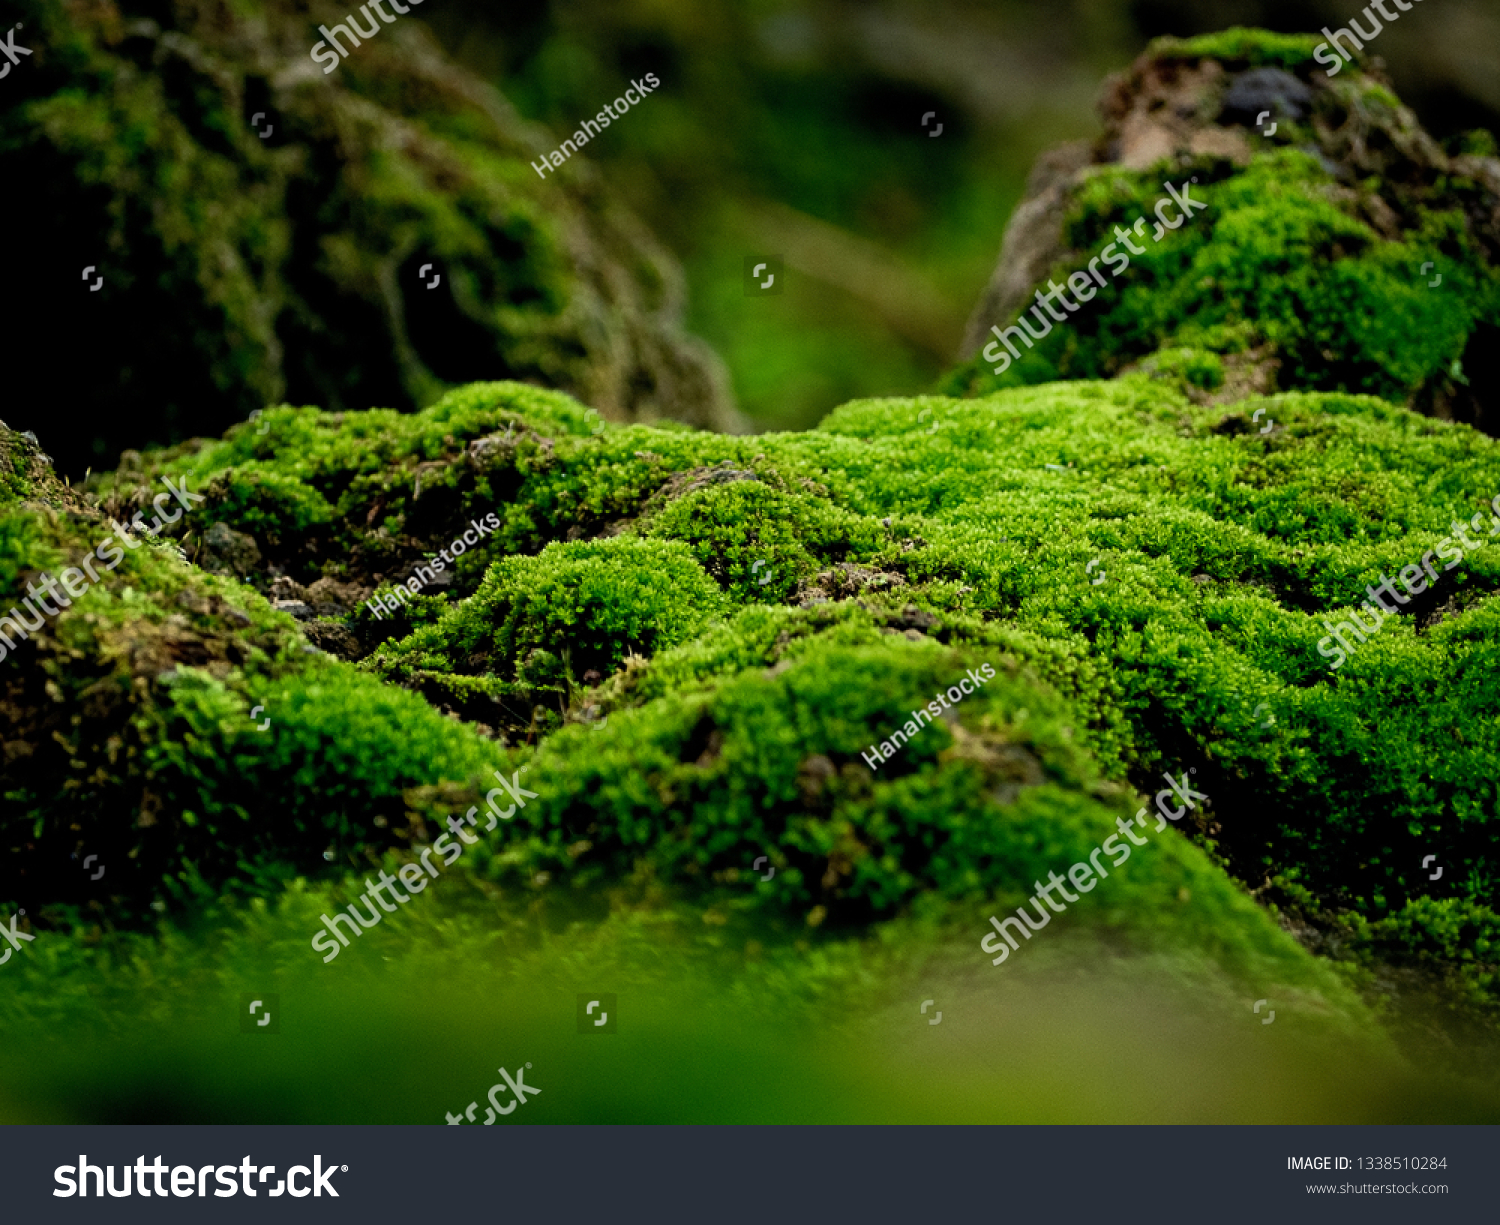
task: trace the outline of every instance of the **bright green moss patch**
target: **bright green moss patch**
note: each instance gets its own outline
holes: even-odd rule
[[[652,543],[675,534],[708,567],[721,564],[735,598],[766,599],[723,563],[737,545],[801,559],[800,598],[824,522],[847,522],[852,557],[894,568],[903,586],[798,608],[753,605],[630,662],[598,695],[611,725],[550,732],[531,781],[541,831],[495,845],[496,880],[566,879],[581,889],[642,866],[685,885],[714,880],[755,844],[790,847],[769,898],[779,912],[872,918],[897,912],[928,893],[998,895],[1036,865],[969,839],[988,822],[983,769],[967,782],[942,729],[928,730],[876,778],[859,755],[916,704],[915,688],[885,672],[925,643],[996,652],[1056,687],[1073,743],[1095,752],[1103,776],[1155,790],[1162,774],[1197,765],[1213,814],[1195,833],[1251,884],[1292,866],[1324,901],[1378,918],[1422,890],[1409,865],[1437,852],[1462,897],[1493,841],[1493,797],[1481,763],[1500,750],[1482,687],[1500,560],[1480,547],[1416,615],[1452,600],[1439,624],[1393,623],[1335,674],[1317,648],[1327,617],[1363,597],[1365,585],[1418,559],[1500,484],[1493,443],[1365,397],[1286,395],[1224,408],[1187,402],[1170,384],[1147,373],[1114,382],[1023,389],[984,401],[870,401],[843,407],[817,435],[674,441],[637,429],[628,445],[694,472],[791,472],[830,491],[825,499],[752,479],[727,480],[643,506],[635,525]],[[492,569],[484,597],[380,653],[377,668],[421,687],[422,670],[471,672],[464,683],[520,706],[551,693],[579,714],[578,607],[523,599],[517,589],[532,562],[515,558]],[[642,497],[633,465],[609,466],[621,443],[609,435],[566,452],[525,484],[512,510],[587,480],[599,499]],[[795,698],[770,677],[819,676],[826,692]],[[753,715],[730,718],[727,694],[757,695]],[[699,845],[699,815],[713,814],[715,834]],[[1452,754],[1454,727],[1470,751]],[[807,807],[821,787],[828,807]]]
[[[1146,53],[1164,60],[1191,61],[1211,59],[1233,67],[1272,67],[1294,70],[1308,66],[1322,36],[1280,34],[1258,29],[1233,27],[1220,32],[1186,39],[1165,37],[1153,41]]]
[[[195,552],[209,526],[218,521],[253,539],[266,561],[309,583],[321,575],[374,588],[391,579],[400,580],[487,514],[500,513],[525,474],[552,464],[552,438],[569,435],[588,437],[601,426],[597,415],[566,396],[514,383],[488,383],[456,390],[422,413],[337,413],[282,407],[233,430],[224,440],[198,441],[137,456],[118,473],[93,481],[109,512],[123,515],[143,501],[142,491],[166,476],[187,481],[207,499],[187,522],[173,528]],[[463,590],[471,590],[482,575],[486,557],[498,555],[493,538],[483,537],[449,568]]]
[[[1208,208],[1153,242],[1152,206],[1164,195],[1163,174],[1100,168],[1077,193],[1065,226],[1066,242],[1083,260],[1052,270],[1058,282],[1108,247],[1116,260],[1125,252],[1117,236],[1144,215],[1145,235],[1131,232],[1131,241],[1143,249],[1079,311],[1030,348],[1012,338],[1021,356],[997,377],[992,368],[1007,352],[999,343],[946,377],[944,390],[975,396],[997,387],[1073,378],[1103,378],[1173,343],[1186,327],[1191,345],[1213,344],[1214,329],[1230,329],[1254,345],[1266,344],[1281,363],[1278,385],[1303,389],[1347,390],[1407,403],[1447,376],[1479,323],[1500,323],[1500,276],[1488,265],[1457,210],[1422,212],[1400,242],[1385,241],[1356,211],[1346,192],[1309,154],[1273,148],[1242,170],[1214,162],[1166,175],[1179,186],[1193,176],[1189,191]],[[1434,274],[1443,277],[1438,291],[1428,284]]]
[[[414,628],[375,650],[367,666],[515,744],[547,738],[594,703],[613,718],[640,704],[704,702],[732,680],[839,650],[872,650],[893,636],[1010,656],[1071,705],[1070,728],[1107,779],[1154,790],[1162,773],[1197,766],[1214,801],[1212,820],[1195,832],[1248,883],[1294,871],[1322,900],[1378,919],[1426,891],[1409,868],[1429,852],[1446,856],[1445,890],[1480,899],[1478,869],[1492,845],[1494,800],[1482,763],[1500,750],[1484,690],[1500,548],[1485,544],[1334,672],[1319,644],[1373,582],[1421,559],[1500,491],[1500,464],[1489,441],[1369,397],[1307,392],[1247,400],[1231,408],[1188,400],[1214,381],[1213,351],[1189,346],[1131,377],[1016,389],[984,400],[863,400],[838,409],[818,432],[739,439],[636,427],[595,434],[581,409],[540,396],[538,420],[513,409],[526,392],[511,385],[477,389],[409,422],[386,445],[426,456],[406,474],[424,493],[410,500],[404,476],[388,487],[403,518],[455,495],[466,513],[481,487],[497,498],[503,528],[458,586],[424,599]],[[312,465],[329,492],[355,489],[360,450],[338,438],[363,426],[311,417],[314,433],[287,463]],[[682,793],[675,782],[639,800],[670,825]],[[1232,355],[1246,338],[1226,323],[1213,338]],[[209,486],[217,482],[205,447],[192,458]],[[349,518],[367,522],[370,493]],[[1471,530],[1490,540],[1488,511]],[[1467,754],[1451,752],[1455,728]]]
[[[1100,781],[1093,765],[1076,745],[1069,706],[1010,660],[993,653],[995,676],[945,718],[921,730],[894,758],[873,770],[862,755],[944,688],[981,671],[987,653],[888,639],[876,646],[810,648],[768,672],[750,669],[685,702],[670,697],[614,718],[603,731],[579,728],[559,732],[537,755],[527,784],[539,792],[502,845],[474,850],[476,869],[517,886],[545,872],[558,884],[574,886],[646,869],[662,882],[720,884],[732,908],[754,905],[839,926],[893,917],[924,899],[1021,902],[1034,879],[1088,856],[1137,805]],[[1293,957],[1293,946],[1183,838],[1165,829],[1073,916],[1073,921],[1153,931],[1145,938],[1180,947],[1191,929],[1222,964]],[[749,862],[764,851],[778,868],[774,879],[747,887]],[[660,810],[661,795],[674,797],[670,815]]]
[[[549,545],[538,557],[508,557],[493,566],[475,595],[435,624],[417,631],[409,640],[380,648],[369,665],[384,675],[410,675],[413,668],[441,672],[485,670],[508,680],[523,676],[534,689],[560,688],[592,668],[608,673],[620,666],[627,654],[647,654],[689,639],[726,608],[724,597],[687,548],[676,542],[622,537],[597,541]]]
[[[176,876],[189,864],[192,876],[216,883],[241,877],[257,893],[267,893],[266,881],[318,873],[330,864],[360,859],[368,848],[391,843],[407,822],[407,792],[440,781],[473,786],[506,758],[469,729],[437,715],[419,699],[339,667],[310,661],[297,671],[255,681],[231,674],[225,681],[184,669],[163,681],[169,698],[157,711],[143,712],[144,776],[159,819],[132,854],[146,871],[159,864]]]
[[[1457,996],[1493,1016],[1500,996],[1500,917],[1491,907],[1458,899],[1426,897],[1411,901],[1402,910],[1374,923],[1356,920],[1353,935],[1356,954],[1377,963],[1418,967],[1446,981]]]
[[[880,528],[874,520],[839,510],[825,499],[805,494],[783,493],[758,481],[738,481],[691,492],[677,499],[649,520],[649,534],[685,542],[706,570],[742,600],[783,597],[826,566],[849,558],[869,559],[880,547]]]
[[[234,470],[210,490],[215,495],[216,510],[251,534],[272,542],[287,538],[296,538],[335,520],[336,512],[326,499],[296,477],[273,471],[242,470]]]
[[[1216,391],[1223,385],[1225,377],[1223,362],[1218,353],[1204,349],[1188,347],[1160,349],[1143,363],[1142,369],[1154,375],[1178,379],[1185,385],[1205,391]]]

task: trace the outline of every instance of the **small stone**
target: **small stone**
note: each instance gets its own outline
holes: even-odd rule
[[[260,568],[263,557],[253,536],[235,531],[222,521],[212,524],[204,535],[198,562],[200,568],[217,573],[227,572],[243,578]]]
[[[272,607],[280,611],[285,612],[300,621],[310,621],[316,615],[311,607],[303,601],[297,600],[272,600]]]

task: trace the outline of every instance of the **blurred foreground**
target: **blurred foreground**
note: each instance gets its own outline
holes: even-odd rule
[[[0,1053],[0,1121],[8,1123],[441,1123],[475,1103],[478,1124],[501,1066],[541,1091],[504,1123],[657,1122],[907,1122],[1152,1123],[1493,1122],[1500,1118],[1500,1085],[1412,1067],[1357,1007],[1343,1012],[1303,993],[1268,986],[1274,1022],[1213,966],[1179,956],[1132,956],[1065,929],[1047,933],[1000,970],[948,931],[889,924],[869,941],[795,940],[762,929],[763,943],[733,923],[710,927],[688,912],[618,914],[599,927],[575,923],[555,932],[519,913],[500,923],[481,897],[385,923],[327,967],[305,945],[318,906],[296,890],[274,919],[260,908],[210,949],[181,931],[125,947],[100,986],[59,993],[58,958],[99,956],[52,936],[7,968],[8,1041]],[[618,1033],[579,1033],[578,995],[615,993]],[[240,993],[277,994],[279,1032],[240,1032]],[[1495,1062],[1477,1050],[1460,1056],[1471,1067]]]

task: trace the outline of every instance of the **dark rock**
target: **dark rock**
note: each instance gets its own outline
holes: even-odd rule
[[[234,530],[222,522],[216,522],[205,533],[196,560],[197,564],[209,572],[230,573],[245,579],[260,568],[262,560],[261,552],[253,537]]]
[[[322,620],[312,620],[303,625],[303,631],[310,642],[326,653],[341,659],[350,660],[358,659],[363,653],[359,641],[348,629],[336,621]]]
[[[1235,76],[1225,97],[1219,120],[1221,124],[1234,123],[1253,128],[1261,114],[1269,112],[1273,121],[1279,118],[1301,119],[1310,107],[1313,96],[1311,89],[1294,75],[1279,68],[1261,67]]]

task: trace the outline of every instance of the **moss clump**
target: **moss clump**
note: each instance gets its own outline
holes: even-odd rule
[[[1060,379],[1109,377],[1171,348],[1241,355],[1223,398],[1283,389],[1345,391],[1372,395],[1500,433],[1492,406],[1500,385],[1490,354],[1500,333],[1500,164],[1479,154],[1445,154],[1378,78],[1352,67],[1331,80],[1310,58],[1314,40],[1235,30],[1186,42],[1160,40],[1104,92],[1105,136],[1041,169],[1007,233],[1001,266],[968,331],[967,360],[942,380],[943,392],[966,395]],[[1051,285],[1064,288],[1053,306],[1060,323],[1035,298]],[[1035,340],[1012,332],[1008,347],[998,337],[1023,319]],[[1168,195],[1168,184],[1194,202],[1191,216]],[[1277,121],[1275,133],[1255,127],[1268,113]]]
[[[405,420],[413,438],[431,438],[430,488],[505,478],[503,547],[539,550],[495,561],[482,585],[447,612],[380,649],[371,665],[509,739],[537,735],[528,707],[542,701],[572,720],[589,701],[611,710],[702,690],[750,669],[780,666],[807,639],[859,644],[874,634],[1005,649],[1076,705],[1075,732],[1109,778],[1150,788],[1163,772],[1199,766],[1215,810],[1199,834],[1249,883],[1293,872],[1328,905],[1380,919],[1425,892],[1407,866],[1434,852],[1451,866],[1443,888],[1479,900],[1466,881],[1493,838],[1478,762],[1498,751],[1481,694],[1500,559],[1481,547],[1335,673],[1319,651],[1328,620],[1363,598],[1366,586],[1422,557],[1500,488],[1494,447],[1467,430],[1428,421],[1374,399],[1319,393],[1257,398],[1230,408],[1192,401],[1170,382],[1145,372],[1113,381],[1017,389],[983,401],[871,401],[844,406],[816,433],[737,439],[633,428],[594,435],[552,399],[538,417],[507,413],[507,387],[472,392],[475,418],[461,424],[452,406]],[[463,439],[505,417],[521,444],[477,470]],[[1446,695],[1442,718],[1384,680],[1394,673]],[[761,549],[798,577],[759,585],[744,561]],[[195,456],[206,478],[232,454],[213,443]],[[327,438],[278,462],[316,465]],[[584,695],[588,672],[616,673],[595,698]],[[1476,758],[1447,753],[1455,727]],[[558,542],[574,531],[613,534],[594,541]],[[1213,370],[1188,353],[1182,371]],[[833,593],[833,572],[856,586]]]
[[[194,442],[145,454],[128,453],[120,471],[92,480],[106,512],[126,518],[147,504],[163,478],[187,479],[206,499],[191,520],[169,529],[196,555],[212,523],[222,523],[254,541],[265,565],[251,579],[268,591],[271,569],[305,585],[327,578],[358,587],[358,602],[381,584],[400,579],[492,511],[506,514],[506,503],[525,472],[548,464],[556,435],[588,436],[599,419],[569,397],[515,383],[476,384],[450,393],[417,415],[381,410],[355,414],[283,407],[270,410],[257,424],[237,427],[224,440]],[[495,537],[478,537],[477,547],[444,570],[465,592],[476,586],[495,539],[534,545],[538,536],[512,527]]]
[[[621,537],[612,539],[548,545],[537,557],[509,556],[493,565],[475,594],[432,625],[423,627],[401,642],[384,645],[369,659],[377,674],[420,683],[453,673],[483,674],[504,681],[522,680],[529,694],[568,693],[572,682],[589,671],[614,672],[631,653],[646,656],[694,637],[728,602],[687,548],[673,541]]]
[[[869,559],[879,550],[882,533],[875,519],[850,513],[811,493],[781,491],[758,480],[738,480],[694,490],[674,498],[656,514],[647,513],[644,529],[649,535],[681,541],[690,547],[702,566],[740,601],[783,599],[829,566],[851,559]]]
[[[1372,923],[1359,918],[1353,922],[1350,936],[1357,954],[1380,965],[1417,968],[1445,983],[1457,1003],[1475,1007],[1493,1018],[1500,995],[1500,917],[1492,907],[1461,899],[1424,897],[1412,900],[1399,911]]]
[[[1191,400],[1171,381],[1144,372],[1111,381],[1015,389],[984,400],[869,401],[844,406],[815,433],[738,439],[635,427],[594,434],[577,405],[513,387],[476,388],[409,419],[385,440],[393,514],[416,514],[405,492],[416,471],[467,517],[481,488],[504,493],[495,550],[534,549],[536,554],[495,556],[482,582],[462,582],[373,656],[370,666],[508,740],[532,740],[595,704],[615,718],[641,704],[644,729],[682,718],[682,703],[759,669],[784,667],[811,643],[864,648],[888,638],[1004,651],[1049,683],[1074,712],[1069,724],[1106,779],[1155,791],[1162,773],[1197,767],[1214,807],[1196,833],[1245,882],[1296,878],[1334,915],[1348,910],[1376,923],[1430,890],[1408,868],[1433,853],[1449,865],[1441,895],[1484,902],[1477,876],[1494,839],[1482,764],[1500,750],[1483,696],[1500,557],[1482,546],[1334,673],[1317,645],[1370,584],[1420,558],[1500,489],[1495,447],[1467,429],[1431,422],[1375,399],[1320,393],[1255,398],[1231,408]],[[337,524],[369,524],[383,485],[360,486],[363,425],[303,411],[273,415],[269,439],[286,429],[300,440],[264,460],[271,471],[306,470],[310,487],[339,492]],[[211,488],[253,442],[242,434],[180,455]],[[666,776],[640,800],[670,824],[682,790]],[[835,769],[867,770],[854,745],[828,743],[821,754]],[[744,561],[758,549],[791,574],[760,585]],[[233,527],[251,527],[249,506],[215,504]],[[1410,686],[1444,695],[1441,707],[1410,703]],[[526,711],[540,702],[557,711],[540,724]],[[132,481],[166,463],[144,456]],[[616,735],[612,726],[589,742],[603,749]]]
[[[1142,363],[1142,369],[1154,376],[1177,379],[1185,391],[1195,388],[1205,392],[1217,391],[1225,384],[1225,367],[1220,354],[1209,348],[1183,346],[1162,348]]]
[[[293,620],[237,581],[202,573],[165,540],[133,539],[116,568],[97,567],[101,581],[18,643],[0,661],[0,718],[6,749],[0,775],[0,846],[4,846],[6,896],[43,922],[64,923],[68,915],[121,926],[139,923],[157,907],[198,903],[197,891],[270,894],[292,876],[360,861],[367,848],[393,845],[410,821],[432,811],[424,787],[464,794],[506,756],[472,731],[443,718],[418,699],[327,660],[307,642]],[[76,566],[112,533],[110,521],[87,507],[70,512],[0,505],[0,613],[20,604],[44,574]],[[73,856],[95,853],[109,866],[107,905],[92,893]]]
[[[1069,249],[1094,254],[1119,245],[1114,238],[1144,215],[1149,225],[1131,238],[1143,251],[1117,279],[1109,277],[1087,308],[1029,348],[1015,341],[1020,357],[999,377],[982,355],[948,377],[944,388],[969,394],[1063,378],[1106,377],[1159,350],[1177,346],[1188,320],[1192,339],[1214,330],[1249,328],[1247,341],[1280,362],[1280,386],[1361,392],[1404,404],[1418,400],[1460,366],[1479,325],[1500,323],[1500,279],[1466,229],[1462,211],[1427,213],[1401,242],[1383,241],[1372,225],[1341,206],[1337,180],[1313,158],[1293,149],[1262,154],[1243,171],[1204,163],[1188,191],[1207,208],[1179,230],[1152,240],[1151,208],[1163,194],[1161,174],[1104,169],[1081,185],[1064,230]],[[996,361],[1009,356],[1003,344],[987,346]],[[1060,283],[1081,264],[1052,271]],[[1442,277],[1443,293],[1428,285],[1434,272]]]
[[[1021,389],[982,401],[875,401],[845,406],[816,434],[688,441],[636,429],[554,448],[550,465],[530,471],[510,507],[514,521],[543,522],[559,504],[616,507],[615,531],[678,539],[709,564],[742,538],[717,505],[773,507],[787,517],[775,528],[751,513],[744,521],[756,547],[822,546],[805,528],[843,519],[849,558],[900,583],[833,600],[805,585],[781,597],[801,607],[760,607],[779,590],[745,583],[742,566],[724,565],[721,581],[741,613],[648,660],[630,661],[594,698],[581,696],[577,665],[564,684],[560,649],[569,635],[539,636],[531,672],[513,650],[482,658],[472,645],[506,618],[481,602],[384,649],[393,676],[465,671],[464,683],[518,704],[562,693],[572,719],[591,701],[617,718],[643,705],[627,741],[635,754],[641,735],[669,737],[662,762],[715,757],[716,719],[702,708],[688,727],[682,701],[834,646],[869,646],[887,636],[1002,649],[1048,679],[1077,711],[1070,725],[1108,778],[1155,790],[1163,773],[1198,766],[1214,804],[1198,835],[1248,883],[1295,871],[1327,906],[1379,919],[1424,892],[1407,869],[1429,852],[1444,855],[1457,895],[1478,898],[1463,882],[1491,845],[1491,823],[1466,817],[1487,804],[1474,762],[1500,750],[1474,681],[1485,657],[1500,559],[1482,548],[1412,610],[1418,620],[1390,626],[1335,674],[1317,649],[1326,619],[1364,596],[1364,586],[1420,557],[1500,486],[1494,447],[1466,430],[1429,422],[1375,400],[1325,394],[1269,397],[1226,408],[1192,402],[1170,384],[1145,373],[1111,382]],[[652,787],[632,800],[669,821],[688,793],[671,768],[640,764]],[[821,750],[836,777],[867,770],[858,752],[874,740],[873,724]],[[681,492],[711,471],[774,474],[788,486],[814,481],[825,494],[779,492],[773,482],[739,479]],[[1448,696],[1441,719],[1384,680],[1394,672]],[[556,844],[514,860],[529,872],[563,870]],[[597,755],[613,752],[614,727],[579,732]],[[566,823],[566,845],[593,840],[576,805]],[[1478,759],[1455,759],[1445,750],[1455,725]],[[494,713],[509,735],[531,734],[531,723]],[[892,661],[870,657],[862,665],[871,678]],[[682,810],[719,812],[718,798]],[[580,786],[592,804],[605,784]],[[509,561],[491,571],[514,583]],[[856,710],[852,693],[829,705]],[[813,892],[795,904],[828,905]]]
[[[33,501],[37,505],[65,509],[78,509],[82,504],[80,497],[55,474],[50,456],[43,452],[34,433],[17,433],[0,420],[0,508]]]
[[[114,6],[21,0],[19,10],[35,49],[26,94],[0,116],[0,157],[29,191],[5,201],[7,226],[32,236],[13,273],[41,287],[11,335],[19,350],[43,351],[78,327],[76,277],[64,287],[45,252],[74,249],[80,233],[98,236],[90,256],[106,280],[89,301],[91,361],[41,376],[17,370],[14,401],[40,407],[61,398],[110,406],[95,454],[87,434],[54,440],[62,466],[73,473],[114,460],[122,448],[224,427],[282,399],[341,407],[428,405],[450,387],[496,374],[568,389],[613,418],[672,416],[729,429],[736,420],[716,357],[680,328],[681,275],[672,260],[580,162],[543,181],[528,164],[556,141],[524,124],[489,87],[444,58],[418,19],[391,26],[325,77],[307,57],[318,23],[342,21],[346,9],[267,0],[246,6],[154,6],[151,17],[126,17]]]
[[[1322,37],[1315,35],[1292,35],[1242,27],[1232,27],[1221,32],[1184,39],[1166,37],[1155,40],[1146,54],[1165,62],[1177,61],[1191,64],[1210,59],[1230,68],[1272,67],[1292,71],[1305,68]]]
[[[793,915],[811,926],[849,929],[921,908],[944,914],[951,903],[1010,908],[1024,902],[1034,880],[1082,859],[1132,817],[1138,803],[1103,779],[1076,741],[1071,707],[1016,660],[1001,653],[885,638],[870,624],[858,633],[834,627],[799,642],[769,671],[751,667],[689,696],[678,693],[618,716],[603,730],[571,728],[558,732],[536,755],[527,785],[538,792],[508,839],[474,849],[475,870],[503,885],[523,886],[541,874],[571,892],[634,872],[671,886],[707,890],[709,905]],[[1075,922],[1126,930],[1149,947],[1200,949],[1237,974],[1255,965],[1300,977],[1296,948],[1191,844],[1167,831],[1158,833],[1111,880],[1108,893],[1071,910]],[[875,771],[860,757],[938,692],[984,671],[990,660],[994,676]],[[757,854],[767,854],[777,873],[767,882],[748,870]],[[971,925],[976,944],[987,912],[974,910]]]

